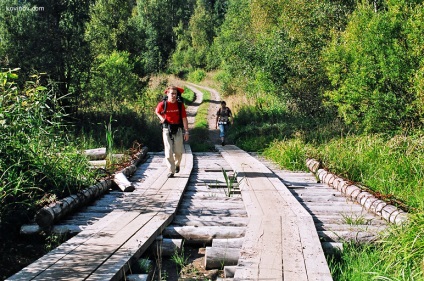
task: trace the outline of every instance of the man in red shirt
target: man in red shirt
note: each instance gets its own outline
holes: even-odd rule
[[[169,170],[168,177],[173,177],[175,173],[179,173],[183,150],[184,150],[183,141],[188,141],[189,137],[187,116],[184,104],[176,99],[179,91],[180,95],[184,90],[170,85],[166,90],[167,100],[161,101],[157,106],[155,112],[159,118],[162,125],[163,131],[162,133],[165,150],[165,154],[166,164]],[[183,127],[185,132],[183,134]]]

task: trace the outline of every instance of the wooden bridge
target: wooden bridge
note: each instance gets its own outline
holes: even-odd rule
[[[323,249],[347,239],[373,239],[374,235],[386,226],[385,220],[365,211],[360,205],[347,199],[339,192],[324,184],[319,184],[312,173],[298,173],[280,170],[273,165],[232,145],[216,147],[217,152],[201,153],[192,153],[187,144],[181,171],[175,178],[167,178],[162,153],[150,153],[146,162],[139,166],[130,180],[136,189],[132,192],[110,192],[89,206],[55,225],[53,229],[79,232],[75,236],[7,280],[126,280],[132,262],[140,257],[158,237],[183,239],[186,245],[199,243],[206,246],[205,267],[210,267],[226,265],[226,280],[332,280]],[[237,174],[239,191],[230,190],[223,173]],[[349,224],[347,218],[361,218],[357,223]]]
[[[314,174],[284,171],[269,161],[231,145],[216,147],[216,152],[192,153],[189,145],[186,145],[181,170],[174,178],[168,178],[163,153],[149,153],[144,163],[135,167],[130,182],[132,188],[123,190],[132,192],[109,191],[96,201],[73,214],[56,222],[51,228],[53,232],[76,234],[70,239],[6,280],[148,280],[131,274],[134,262],[150,251],[155,244],[160,244],[160,251],[174,251],[183,245],[198,245],[205,249],[204,264],[205,269],[224,268],[224,280],[280,280],[291,281],[332,280],[324,254],[342,248],[343,241],[372,241],[394,216],[395,211],[384,207],[375,200],[369,201],[367,195],[358,201],[371,202],[367,208],[326,184],[318,182]],[[188,109],[189,124],[193,124],[197,108],[191,105]],[[186,85],[198,95],[195,104],[201,104],[202,92],[190,85]],[[390,210],[382,215],[386,220],[367,209]],[[207,89],[212,95],[212,100],[219,101],[219,94],[212,89]],[[236,184],[227,183],[228,177],[234,175],[238,179]],[[216,112],[219,102],[212,103],[209,112]],[[211,129],[215,124],[208,124]]]

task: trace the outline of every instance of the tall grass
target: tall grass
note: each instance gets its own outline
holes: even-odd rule
[[[420,281],[424,280],[424,259],[424,218],[423,214],[412,215],[406,225],[398,226],[393,226],[390,232],[381,238],[380,242],[376,244],[366,244],[360,245],[352,243],[344,245],[344,250],[339,257],[330,257],[329,262],[334,280],[353,281],[381,280],[390,281]]]
[[[0,90],[2,94],[0,100],[0,130],[2,139],[0,143],[0,219],[3,224],[12,221],[16,224],[26,221],[31,218],[35,210],[45,204],[76,191],[92,183],[93,177],[88,168],[88,163],[86,158],[77,153],[77,149],[70,140],[66,132],[66,128],[62,120],[65,115],[53,87],[44,87],[39,85],[39,77],[34,77],[34,80],[27,82],[22,90],[12,81],[18,77],[16,71],[0,72]]]

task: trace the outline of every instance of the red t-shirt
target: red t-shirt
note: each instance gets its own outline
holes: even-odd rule
[[[179,124],[180,122],[179,111],[178,106],[178,102],[172,103],[168,101],[167,106],[166,113],[161,116],[164,116],[167,123],[172,124]],[[164,101],[163,101],[158,104],[156,110],[159,114],[163,111],[164,107]],[[181,110],[182,118],[186,118],[187,116],[184,104],[181,104]]]

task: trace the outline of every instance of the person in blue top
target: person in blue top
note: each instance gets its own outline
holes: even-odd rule
[[[231,109],[226,106],[226,102],[225,101],[221,101],[221,106],[217,112],[216,117],[216,128],[220,127],[219,128],[220,132],[221,144],[223,147],[226,143],[225,142],[225,138],[228,127],[230,123],[233,124],[233,119]]]

